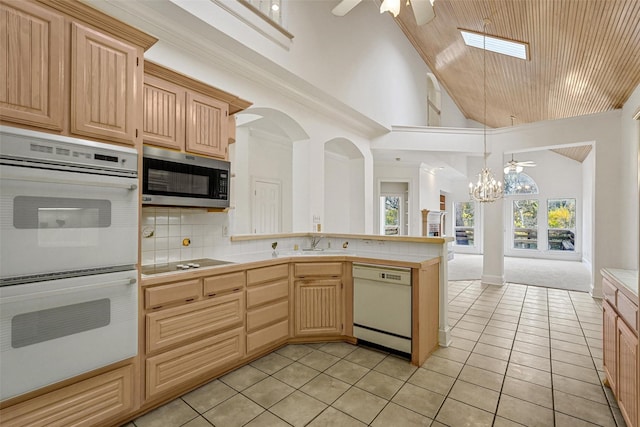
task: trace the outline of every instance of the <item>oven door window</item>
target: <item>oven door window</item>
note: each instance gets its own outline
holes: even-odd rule
[[[217,180],[217,170],[198,166],[182,164],[168,161],[149,158],[144,158],[144,194],[202,198],[210,198],[215,197],[215,183]]]
[[[97,300],[20,314],[12,318],[11,325],[11,342],[12,348],[19,348],[103,327],[108,326],[110,322],[111,312],[111,305],[108,297]]]
[[[98,244],[99,234],[99,229],[110,227],[112,222],[112,208],[110,200],[71,198],[47,197],[18,196],[14,198],[13,226],[17,229],[35,229],[38,233],[38,246],[45,247],[94,246]]]

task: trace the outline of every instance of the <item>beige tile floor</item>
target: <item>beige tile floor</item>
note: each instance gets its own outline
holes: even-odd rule
[[[407,361],[385,353],[344,343],[328,343],[289,345],[224,376],[129,423],[127,427],[145,427],[324,426],[449,426],[453,427],[472,426],[626,426],[609,390],[601,385],[602,372],[601,307],[589,294],[512,284],[501,287],[486,287],[475,281],[450,282],[449,295],[449,316],[453,339],[452,346],[438,350],[419,368],[410,365]]]

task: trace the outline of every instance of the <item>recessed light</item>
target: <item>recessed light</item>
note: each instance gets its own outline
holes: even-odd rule
[[[271,5],[271,7],[272,11],[276,12],[280,9],[279,5],[274,3],[274,4]]]
[[[526,60],[528,59],[528,44],[526,43],[515,41],[488,35],[467,30],[459,29],[466,45],[469,46],[494,52]]]

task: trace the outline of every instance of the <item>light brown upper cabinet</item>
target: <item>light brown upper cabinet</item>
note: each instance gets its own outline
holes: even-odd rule
[[[12,1],[0,0],[0,67],[0,119],[5,123],[51,131],[65,135],[77,135],[104,141],[135,145],[138,140],[137,131],[140,127],[142,107],[143,52],[158,40],[78,1],[62,0],[37,1],[33,0]]]
[[[230,115],[249,107],[250,103],[235,96],[149,61],[145,61],[145,76],[143,102],[144,106],[143,123],[143,143],[223,159],[228,158],[228,145],[231,137],[235,138],[235,129],[228,128],[236,123]]]
[[[0,79],[0,116],[2,120],[59,131],[63,129],[64,111],[64,99],[63,95],[64,85],[64,15],[30,2],[10,2],[0,1]]]
[[[136,83],[142,81],[142,67],[136,64],[143,55],[142,49],[77,23],[72,23],[72,51],[71,110],[71,133],[131,144],[135,142],[136,121],[138,117]]]

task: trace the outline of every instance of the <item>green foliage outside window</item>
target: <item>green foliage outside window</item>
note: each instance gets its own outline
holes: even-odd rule
[[[537,228],[537,217],[539,204],[538,200],[513,200],[513,212],[514,228]]]
[[[456,214],[455,223],[456,227],[474,227],[474,204],[471,202],[456,202],[455,216]]]
[[[560,199],[558,200],[548,200],[548,227],[551,229],[575,229],[576,213],[576,199]]]

